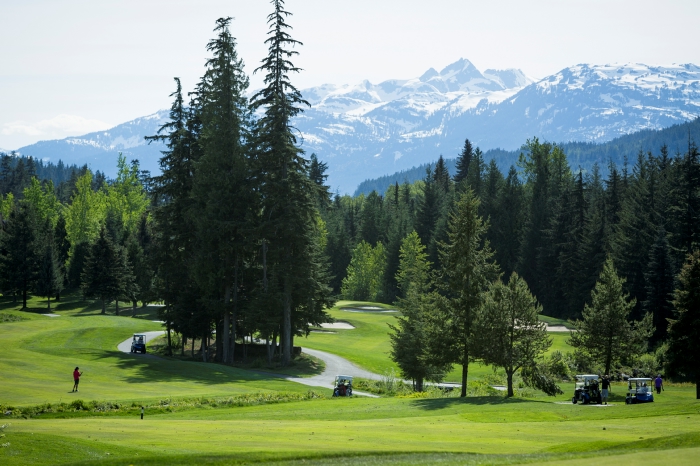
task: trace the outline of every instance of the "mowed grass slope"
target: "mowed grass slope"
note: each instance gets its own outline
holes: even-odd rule
[[[606,406],[571,405],[571,386],[565,386],[566,394],[553,399],[545,397],[507,399],[501,396],[460,398],[339,398],[249,406],[213,405],[201,408],[166,403],[147,410],[144,421],[134,412],[44,414],[28,419],[9,417],[0,422],[0,465],[109,464],[247,464],[257,462],[276,464],[505,464],[559,462],[609,464],[633,461],[648,464],[694,464],[700,452],[700,403],[694,399],[694,386],[669,385],[653,404],[626,406],[623,401],[624,385],[613,386],[613,404]],[[0,312],[21,316],[27,320],[0,323],[0,368],[3,372],[1,402],[26,405],[78,398],[89,400],[139,400],[284,391],[306,392],[309,387],[219,365],[127,355],[116,351],[116,344],[137,331],[159,329],[161,325],[147,320],[97,315],[99,307],[75,301],[71,310],[67,302],[56,318],[5,309]],[[315,334],[309,339],[356,334],[344,345],[355,350],[359,365],[382,367],[380,357],[372,361],[372,351],[364,351],[365,345],[376,344],[372,349],[389,352],[385,326],[393,314],[364,314],[333,310],[333,314],[356,325],[358,329],[329,334]],[[70,394],[71,371],[77,364],[86,370],[80,394]],[[337,346],[331,339],[323,344]]]
[[[393,371],[396,375],[400,373],[398,367],[390,358],[391,347],[389,338],[390,324],[395,324],[398,313],[388,312],[379,312],[379,310],[395,310],[393,306],[377,303],[340,300],[328,313],[336,320],[350,323],[356,329],[334,329],[332,333],[311,333],[308,337],[295,339],[295,345],[324,351],[339,355],[370,371],[381,374]],[[549,351],[571,351],[572,349],[566,342],[570,332],[549,332],[552,343]],[[492,367],[473,362],[469,367],[469,379],[479,379],[493,372]],[[454,366],[453,370],[446,376],[446,381],[457,382],[461,380],[461,366]],[[551,325],[563,325],[566,321],[542,316],[542,320]],[[360,311],[368,308],[380,308],[373,310]]]
[[[586,406],[497,397],[457,399],[338,399],[209,410],[194,410],[146,416],[144,422],[135,417],[113,417],[13,420],[4,437],[11,445],[0,449],[0,462],[7,464],[53,464],[93,459],[102,464],[167,464],[208,463],[235,464],[255,461],[303,459],[325,465],[343,456],[348,462],[387,464],[431,464],[441,459],[454,464],[503,463],[573,459],[595,455],[633,454],[638,451],[675,450],[671,457],[684,461],[692,460],[700,443],[700,403],[693,400],[693,390],[688,387],[670,387],[656,404],[630,406],[616,404],[606,407]],[[55,452],[50,461],[41,454],[43,447]],[[63,452],[57,445],[68,447]]]
[[[261,373],[241,370],[216,364],[204,364],[121,353],[116,345],[138,331],[162,330],[161,324],[148,320],[99,314],[99,306],[79,302],[76,297],[66,297],[62,310],[54,310],[61,317],[50,317],[33,312],[20,312],[5,304],[2,313],[21,316],[28,320],[0,323],[0,372],[3,376],[0,404],[21,406],[44,403],[69,402],[75,399],[119,401],[146,400],[169,397],[226,396],[257,392],[276,391],[306,392],[309,388]],[[79,393],[72,393],[72,371],[77,365],[83,372]],[[30,306],[30,311],[44,311],[43,307]]]

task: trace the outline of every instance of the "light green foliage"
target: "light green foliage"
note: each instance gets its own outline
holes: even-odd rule
[[[404,296],[408,296],[410,292],[424,293],[430,288],[430,276],[431,264],[427,259],[425,248],[420,239],[417,233],[413,231],[402,241],[400,251],[400,260],[399,269],[397,273],[397,282],[400,289]]]
[[[0,215],[2,220],[9,218],[10,213],[14,205],[14,195],[10,192],[4,196],[0,193]]]
[[[598,282],[591,294],[591,305],[586,304],[583,313],[583,319],[574,322],[578,331],[571,334],[570,344],[578,350],[589,354],[595,362],[603,365],[605,373],[608,374],[623,357],[643,352],[648,338],[653,330],[651,323],[651,314],[647,314],[643,320],[632,323],[627,319],[635,304],[635,299],[629,300],[628,295],[623,292],[624,280],[618,276],[612,261],[609,257],[605,263]]]
[[[552,342],[548,337],[545,324],[539,321],[538,317],[541,307],[523,279],[514,272],[506,285],[499,281],[493,283],[485,296],[484,303],[476,318],[474,331],[476,355],[488,363],[504,369],[507,377],[508,396],[513,396],[513,375],[522,368],[534,366],[538,358],[548,349]]]
[[[76,245],[82,243],[89,243],[98,237],[101,225],[104,221],[106,212],[104,194],[101,190],[96,192],[92,190],[92,173],[88,170],[83,176],[79,177],[76,183],[76,191],[71,198],[71,203],[65,210],[66,229],[71,246],[71,255]]]
[[[23,190],[24,202],[32,206],[37,215],[42,226],[48,220],[50,224],[51,228],[55,228],[61,209],[61,205],[54,192],[54,186],[52,180],[42,184],[37,178],[33,177],[29,186]]]
[[[381,290],[381,285],[383,270],[385,259],[385,250],[383,244],[379,243],[374,248],[368,243],[362,240],[352,252],[352,258],[348,270],[347,276],[343,281],[341,293],[345,299],[368,301],[378,301],[378,295]]]
[[[128,165],[125,158],[120,152],[117,163],[118,171],[116,179],[109,185],[105,187],[105,200],[107,211],[113,211],[121,221],[125,231],[131,233],[136,232],[142,215],[148,206],[149,201],[143,186],[139,177],[139,165],[135,163]]]

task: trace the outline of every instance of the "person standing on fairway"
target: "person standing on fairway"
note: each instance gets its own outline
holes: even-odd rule
[[[78,392],[78,387],[80,379],[80,377],[82,374],[82,372],[79,372],[79,367],[76,367],[73,373],[74,383],[73,389],[72,392]]]
[[[601,386],[602,384],[601,398],[601,402],[607,405],[610,383],[609,377],[607,374],[603,376]]]
[[[658,374],[654,381],[655,381],[655,386],[657,394],[660,394],[663,388],[663,382],[662,378],[660,374]]]

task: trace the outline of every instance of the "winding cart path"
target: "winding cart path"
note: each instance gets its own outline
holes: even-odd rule
[[[282,374],[266,373],[274,377],[282,378],[305,385],[326,388],[332,391],[335,378],[339,374],[376,380],[382,379],[380,375],[365,370],[358,367],[351,362],[339,356],[325,352],[306,348],[302,348],[302,352],[322,360],[325,364],[325,370],[320,374],[309,377],[296,377]],[[130,354],[132,337],[116,345],[119,351]],[[164,331],[152,331],[148,332],[135,332],[146,335],[147,341],[164,334]],[[353,394],[371,397],[378,397],[377,395],[353,390]],[[134,353],[133,357],[158,357],[153,355]]]

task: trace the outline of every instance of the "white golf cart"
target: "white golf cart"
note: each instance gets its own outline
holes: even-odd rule
[[[652,402],[654,401],[652,382],[652,378],[630,378],[628,381],[628,392],[626,396],[626,404],[632,404]]]
[[[338,397],[343,396],[352,397],[352,385],[353,377],[348,375],[338,375],[335,377],[333,397]]]
[[[576,375],[575,393],[571,400],[574,405],[580,402],[583,404],[596,403],[600,404],[602,402],[602,398],[600,388],[599,375],[585,374],[583,375]]]

